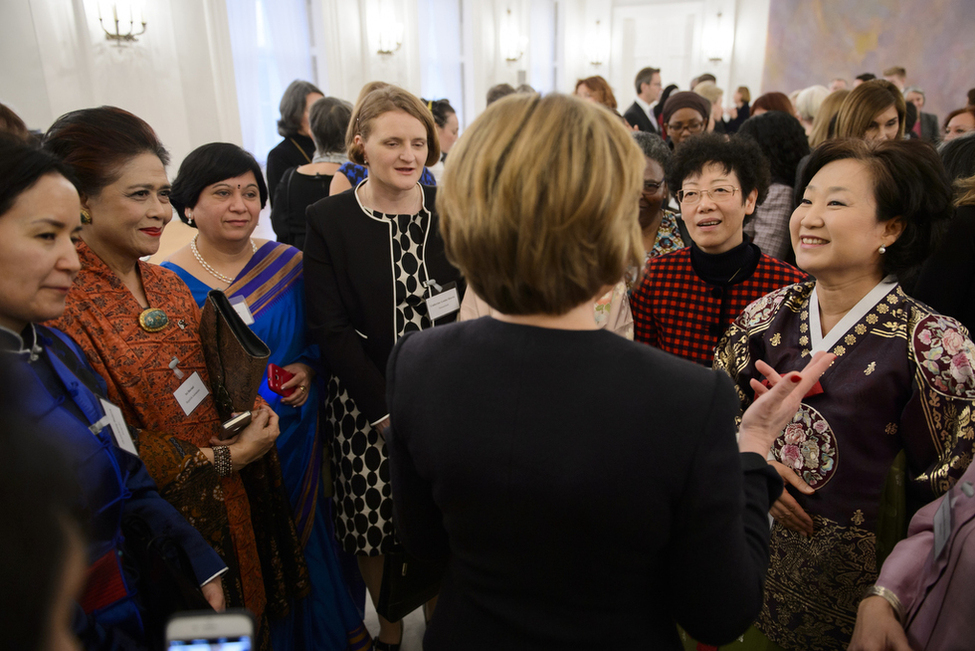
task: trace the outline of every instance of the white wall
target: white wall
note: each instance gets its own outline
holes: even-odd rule
[[[380,78],[418,93],[460,86],[450,101],[462,105],[462,129],[484,109],[487,89],[498,83],[528,83],[544,91],[572,92],[577,78],[600,73],[611,81],[622,111],[633,99],[632,78],[639,66],[651,64],[664,68],[664,84],[674,81],[686,90],[686,70],[713,72],[727,91],[748,84],[754,96],[760,95],[770,0],[417,0],[387,0],[386,6],[404,26],[404,45],[392,55],[379,55],[373,46],[370,18],[379,0],[310,0],[312,42],[319,84],[325,92],[354,101],[364,82]],[[112,104],[131,110],[151,124],[173,153],[175,165],[191,149],[208,141],[242,142],[225,0],[151,0],[144,3],[148,29],[138,42],[119,49],[103,38],[89,0],[3,0],[0,4],[0,23],[5,27],[0,43],[0,101],[12,106],[32,128],[46,129],[57,116],[75,108]],[[705,60],[703,37],[706,25],[720,10],[736,31],[731,57],[716,64]],[[680,42],[690,43],[679,78],[668,62],[640,61],[640,52],[670,52],[678,48],[668,34],[680,28],[664,17],[678,13],[698,16]],[[499,25],[509,7],[528,45],[522,57],[514,62],[505,61],[499,46]],[[591,66],[587,50],[597,18],[614,39],[606,62],[598,67]],[[438,12],[436,30],[446,31],[434,48],[420,39],[437,38],[428,26],[430,12]],[[623,21],[632,19],[650,29],[628,33]],[[444,56],[445,70],[433,70],[430,57]],[[631,42],[653,38],[653,44]]]
[[[173,155],[173,172],[187,152],[203,143],[219,140],[240,143],[241,138],[224,0],[154,0],[144,5],[147,30],[136,42],[119,47],[104,39],[94,5],[80,0],[3,0],[0,16],[5,31],[0,46],[3,63],[0,67],[0,101],[9,102],[31,128],[46,130],[57,116],[74,109],[110,104],[129,110],[148,121]]]

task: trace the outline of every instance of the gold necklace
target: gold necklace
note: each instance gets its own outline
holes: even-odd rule
[[[199,234],[198,232],[191,241],[190,246],[192,252],[195,258],[205,271],[222,282],[229,285],[234,282],[234,278],[225,275],[217,271],[210,265],[206,262],[198,250],[197,245],[197,241]],[[255,242],[250,238],[252,253],[256,253],[257,249]]]

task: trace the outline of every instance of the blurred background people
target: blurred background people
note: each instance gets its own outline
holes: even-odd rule
[[[583,79],[579,79],[576,84],[574,94],[580,98],[600,104],[614,111],[617,109],[617,102],[614,94],[609,84],[602,76],[597,75]]]
[[[970,106],[961,109],[957,109],[949,113],[945,120],[943,140],[949,141],[969,133],[975,130],[975,106]]]
[[[822,103],[830,93],[826,87],[820,85],[816,85],[803,89],[796,98],[796,110],[800,121],[808,137],[811,132],[815,119],[818,114]]]
[[[439,185],[441,179],[447,155],[459,136],[459,122],[455,111],[447,99],[424,101],[432,114],[437,128],[439,140],[441,144],[441,156],[439,161],[432,166],[430,170]]]
[[[306,230],[306,208],[316,201],[329,195],[330,184],[341,165],[348,162],[345,150],[345,136],[352,110],[351,104],[335,97],[325,97],[315,102],[309,113],[309,122],[315,145],[315,154],[311,162],[288,170],[283,176],[277,191],[278,196],[272,209],[270,217],[278,242],[294,246],[299,250],[303,249]]]
[[[935,114],[924,112],[925,96],[923,89],[917,86],[912,86],[905,89],[904,94],[906,102],[914,104],[917,109],[919,117],[914,127],[914,133],[920,138],[929,142],[939,142],[941,138],[938,119]]]
[[[641,131],[659,134],[660,130],[654,110],[663,90],[661,81],[660,70],[652,67],[645,67],[638,72],[634,81],[636,96],[633,104],[624,112],[623,116],[630,125]]]
[[[889,81],[879,79],[866,82],[854,88],[844,101],[837,115],[836,130],[836,137],[872,140],[899,140],[903,138],[905,127],[905,101],[903,95],[897,87]]]
[[[799,163],[810,151],[805,132],[801,124],[795,118],[780,111],[771,111],[744,122],[737,137],[748,138],[757,144],[768,161],[771,181],[766,198],[744,222],[744,231],[755,245],[765,254],[783,261],[794,261],[791,239],[789,232],[789,220],[793,210],[793,188]]]
[[[312,162],[315,149],[309,122],[309,112],[312,105],[324,96],[323,92],[310,82],[295,79],[285,91],[282,97],[279,108],[278,132],[284,139],[268,153],[266,165],[268,192],[273,204],[274,195],[284,173],[289,169]]]
[[[710,103],[703,97],[696,93],[683,91],[672,94],[667,100],[662,113],[662,118],[666,135],[675,150],[691,138],[706,131],[709,124],[711,113]]]

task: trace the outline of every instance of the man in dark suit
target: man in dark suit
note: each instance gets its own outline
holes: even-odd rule
[[[940,133],[938,119],[935,114],[921,112],[925,102],[925,95],[923,90],[919,87],[915,86],[910,86],[904,92],[906,101],[912,103],[917,107],[918,113],[918,120],[914,128],[915,133],[921,138],[926,141],[936,143],[940,141]]]
[[[642,69],[637,73],[634,83],[637,94],[636,101],[624,112],[624,117],[631,126],[635,126],[640,130],[660,135],[660,130],[652,110],[662,91],[662,87],[659,69],[648,67]]]

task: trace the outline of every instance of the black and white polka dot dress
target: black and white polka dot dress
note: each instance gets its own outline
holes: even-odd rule
[[[333,376],[329,381],[324,423],[332,428],[332,468],[335,490],[334,498],[336,535],[345,550],[350,553],[373,556],[383,554],[393,539],[392,502],[389,483],[389,471],[384,439],[359,411],[338,378]],[[423,264],[423,245],[430,217],[425,211],[415,215],[386,215],[371,211],[373,218],[388,220],[391,225],[393,272],[396,278],[395,287],[396,340],[409,332],[425,329],[431,326],[424,299],[426,279]]]

